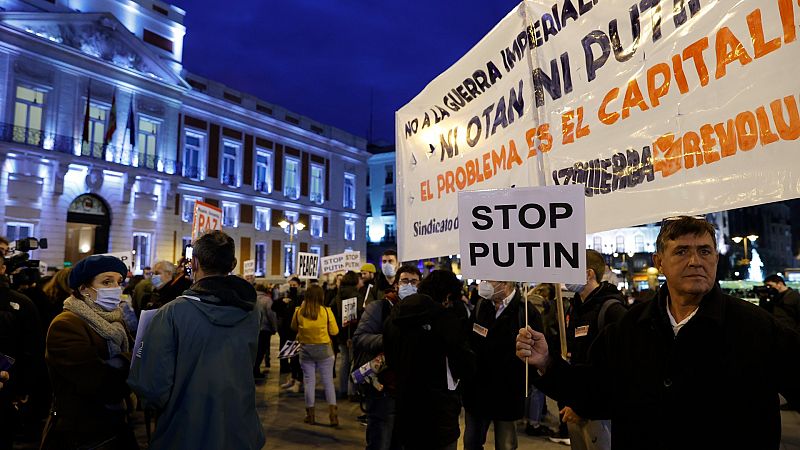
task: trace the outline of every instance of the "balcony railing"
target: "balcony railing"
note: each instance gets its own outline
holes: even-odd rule
[[[199,180],[201,176],[201,168],[198,166],[194,166],[184,165],[183,170],[183,176],[190,179]]]
[[[265,193],[270,193],[271,191],[271,185],[265,181],[261,181],[256,183],[256,190]]]
[[[223,174],[221,178],[223,184],[225,184],[232,187],[237,187],[237,178],[235,174]]]
[[[299,197],[299,193],[297,188],[293,187],[284,187],[284,195],[289,198],[295,199]]]
[[[324,203],[323,194],[321,193],[311,193],[310,197],[310,201],[317,204],[321,204]]]
[[[95,142],[83,142],[81,138],[44,132],[36,129],[15,126],[7,123],[0,123],[0,142],[15,143],[54,152],[93,159],[102,160],[123,165],[153,169],[161,172],[176,173],[177,167],[176,161],[137,151],[133,148],[123,146],[107,145]]]

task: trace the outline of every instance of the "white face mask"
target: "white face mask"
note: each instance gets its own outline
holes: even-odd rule
[[[396,272],[396,268],[391,263],[387,262],[382,265],[382,271],[385,276],[390,277],[390,278],[395,276]]]
[[[492,298],[495,294],[495,290],[492,284],[487,281],[482,281],[478,286],[478,295],[483,298],[488,300]]]
[[[401,300],[405,298],[410,295],[417,293],[417,287],[410,284],[406,284],[408,285],[400,285],[398,291],[398,295]]]
[[[97,294],[97,297],[94,302],[101,308],[106,311],[112,311],[118,307],[121,301],[122,293],[122,287],[117,287],[115,288],[108,288],[94,289]]]

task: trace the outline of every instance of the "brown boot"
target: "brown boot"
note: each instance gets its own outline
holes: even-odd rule
[[[339,426],[338,414],[338,410],[337,405],[329,405],[329,410],[330,426],[335,427]]]
[[[304,422],[308,424],[313,425],[316,423],[315,420],[315,408],[313,407],[309,407],[311,408],[306,408],[306,416],[304,420]]]

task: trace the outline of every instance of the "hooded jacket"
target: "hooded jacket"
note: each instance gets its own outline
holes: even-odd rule
[[[581,299],[579,295],[573,297],[569,314],[569,321],[566,331],[568,350],[571,354],[570,361],[574,363],[587,363],[589,348],[600,333],[600,313],[604,305],[609,301],[614,302],[607,306],[603,319],[603,327],[619,322],[628,310],[623,306],[624,298],[617,288],[607,282],[603,282],[589,294],[585,300]]]
[[[407,297],[395,306],[385,324],[384,336],[385,354],[387,366],[393,368],[397,376],[397,408],[394,428],[407,448],[424,449],[441,448],[457,440],[460,434],[459,419],[461,404],[457,391],[448,388],[447,367],[455,381],[469,375],[475,364],[474,356],[467,344],[467,331],[465,318],[459,316],[456,310],[446,308],[426,295],[415,294]]]
[[[154,407],[160,413],[150,449],[261,449],[265,442],[262,426],[256,412],[255,386],[252,373],[256,355],[259,330],[259,311],[255,309],[256,293],[253,287],[243,279],[233,276],[214,276],[201,279],[180,297],[159,309],[144,335],[142,348],[137,350],[128,383],[148,407]]]

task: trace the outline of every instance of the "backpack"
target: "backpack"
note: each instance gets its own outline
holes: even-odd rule
[[[621,305],[624,307],[623,303],[620,300],[612,298],[604,302],[602,306],[598,315],[598,332],[602,331],[605,326],[605,316],[608,310],[612,306],[616,303]]]

